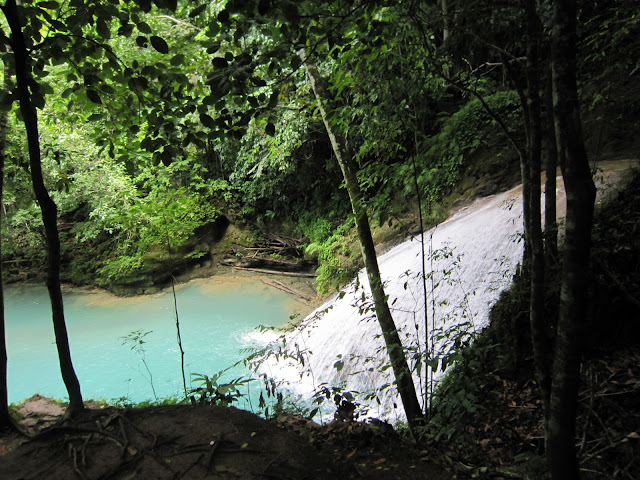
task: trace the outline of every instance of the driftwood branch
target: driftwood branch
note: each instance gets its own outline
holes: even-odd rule
[[[269,282],[265,280],[260,280],[265,284],[277,289],[306,301],[310,301],[311,297],[303,294],[290,287],[285,285],[278,281]]]
[[[271,270],[252,268],[234,266],[233,268],[240,270],[256,272],[257,273],[261,273],[273,275],[289,276],[294,277],[300,277],[313,278],[317,277],[317,274],[313,273],[292,272],[288,272]]]

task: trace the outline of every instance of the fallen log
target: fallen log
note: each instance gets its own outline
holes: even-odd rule
[[[264,280],[260,280],[265,284],[277,289],[306,301],[309,302],[311,298],[297,291],[292,288],[285,285],[277,281],[271,282]]]
[[[317,277],[317,274],[313,273],[293,272],[286,272],[282,271],[261,269],[244,267],[234,266],[233,268],[241,270],[250,271],[258,273],[262,273],[266,274],[287,276],[313,278]]]

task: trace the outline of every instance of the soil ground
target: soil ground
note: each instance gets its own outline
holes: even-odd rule
[[[297,416],[283,414],[274,419],[266,420],[251,413],[233,407],[176,405],[131,409],[89,408],[74,422],[62,422],[63,408],[51,400],[35,396],[20,407],[21,425],[29,435],[6,433],[0,436],[0,476],[3,480],[34,479],[204,479],[399,479],[448,480],[453,476],[432,462],[427,454],[396,434],[389,425],[375,421],[371,423],[335,422],[322,426]]]

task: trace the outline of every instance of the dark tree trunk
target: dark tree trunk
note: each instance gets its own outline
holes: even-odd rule
[[[558,153],[555,132],[553,122],[553,105],[551,72],[548,71],[545,83],[544,96],[545,111],[544,124],[544,136],[545,166],[546,177],[545,182],[545,227],[544,231],[545,249],[545,264],[548,271],[556,266],[558,262],[558,232],[556,202],[556,192],[557,184],[556,180],[558,161]]]
[[[11,427],[12,423],[8,408],[7,367],[6,333],[5,328],[4,301],[2,259],[2,242],[0,238],[0,430]],[[3,212],[3,198],[4,172],[6,156],[6,138],[8,118],[6,112],[0,113],[0,232],[2,228]],[[5,87],[7,83],[8,73],[6,65],[4,70],[5,82]]]
[[[580,352],[577,337],[579,323],[584,320],[586,313],[590,254],[591,232],[595,195],[595,189],[589,167],[580,121],[576,76],[576,0],[555,0],[554,7],[552,39],[553,98],[556,135],[560,151],[564,151],[564,158],[561,164],[567,199],[565,237],[560,297],[560,305],[556,339],[549,414],[547,421],[547,456],[553,480],[571,480],[580,478],[575,449],[575,432],[580,360]]]
[[[53,323],[62,377],[68,393],[70,402],[66,412],[67,417],[73,416],[84,409],[79,383],[72,364],[65,319],[60,281],[60,244],[57,226],[57,206],[50,197],[45,187],[42,174],[37,111],[32,101],[31,92],[38,87],[31,75],[28,53],[15,0],[7,0],[2,8],[11,31],[11,45],[14,56],[16,80],[20,110],[27,134],[30,170],[35,196],[41,210],[45,231],[47,250],[47,286],[51,302]]]
[[[363,258],[375,306],[376,316],[381,328],[397,384],[398,391],[402,401],[410,429],[413,430],[422,421],[423,417],[410,370],[404,352],[401,341],[388,305],[381,278],[368,218],[363,201],[362,194],[356,175],[356,168],[347,147],[345,139],[335,130],[328,120],[329,96],[324,80],[318,71],[314,63],[307,59],[305,51],[301,50],[299,54],[306,68],[309,80],[318,104],[325,127],[344,177],[345,184],[349,195],[354,215]]]
[[[528,218],[524,218],[528,228],[529,249],[530,297],[530,323],[536,372],[543,400],[544,411],[548,411],[548,400],[550,388],[550,354],[549,341],[544,316],[544,277],[545,273],[544,252],[541,219],[541,151],[542,139],[539,61],[539,47],[541,30],[534,0],[525,0],[525,12],[527,32],[527,62],[526,66],[527,100],[526,110],[528,118],[527,146],[528,168],[529,198]]]

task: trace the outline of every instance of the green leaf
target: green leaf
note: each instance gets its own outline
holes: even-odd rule
[[[218,14],[217,18],[220,23],[225,24],[229,22],[230,16],[229,12],[225,9]]]
[[[166,8],[172,11],[172,12],[176,10],[177,8],[177,0],[154,0],[154,2],[158,8],[162,9]]]
[[[267,82],[264,80],[260,78],[255,77],[251,77],[250,80],[254,85],[258,87],[262,87],[267,85]]]
[[[151,0],[138,0],[137,2],[143,12],[147,13],[150,12],[152,5]]]
[[[157,51],[162,54],[166,54],[170,51],[168,45],[165,40],[160,37],[156,36],[151,36],[150,39],[151,44],[153,48]]]
[[[258,11],[259,15],[263,16],[267,14],[270,6],[270,0],[260,0],[259,4],[258,5]]]
[[[175,54],[170,61],[171,66],[180,66],[184,64],[185,59],[185,55],[183,54]]]
[[[214,43],[210,45],[209,45],[206,51],[209,54],[213,54],[217,52],[220,48],[220,44],[218,43]]]
[[[268,123],[266,127],[265,128],[265,133],[270,136],[274,136],[275,134],[275,125],[272,123]]]
[[[12,108],[13,102],[13,96],[10,92],[4,91],[3,90],[0,94],[0,111],[6,112],[10,110]]]
[[[86,92],[87,98],[92,102],[96,104],[102,104],[102,101],[97,91],[93,89],[87,89]]]
[[[148,47],[147,46],[148,39],[146,37],[142,36],[138,36],[136,39],[136,43],[139,47],[144,48]]]
[[[278,91],[274,91],[270,97],[267,108],[274,108],[278,103],[278,99],[279,93]]]
[[[214,68],[219,69],[227,68],[228,64],[227,59],[219,57],[216,57],[212,59],[212,64]]]
[[[189,14],[189,18],[193,18],[197,16],[201,13],[206,9],[207,5],[206,3],[205,3],[201,5],[192,10]]]
[[[298,21],[299,17],[297,6],[292,2],[286,2],[282,7],[282,9],[285,19],[290,23],[295,25]]]
[[[140,32],[144,34],[151,34],[152,32],[152,30],[150,26],[145,22],[141,22],[137,24],[137,27]]]
[[[126,37],[130,36],[134,29],[134,28],[133,24],[128,24],[121,26],[118,30],[118,35]]]
[[[213,118],[209,115],[205,113],[201,113],[200,116],[200,120],[203,125],[208,128],[215,128],[215,122]]]
[[[45,9],[54,10],[59,8],[59,4],[55,1],[40,1],[42,2],[38,2],[37,6],[40,8]]]
[[[104,39],[110,39],[111,37],[111,31],[109,25],[102,19],[98,19],[96,23],[96,29],[98,34]]]

